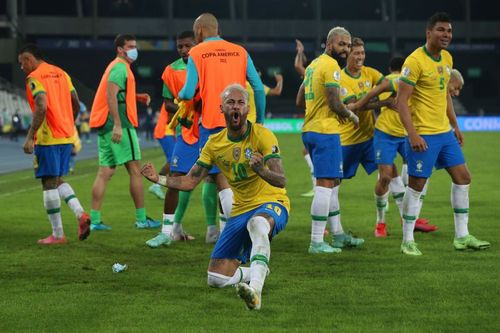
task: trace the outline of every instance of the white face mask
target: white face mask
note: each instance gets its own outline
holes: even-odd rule
[[[138,49],[136,48],[128,50],[126,52],[127,57],[133,61],[136,61],[138,57]]]

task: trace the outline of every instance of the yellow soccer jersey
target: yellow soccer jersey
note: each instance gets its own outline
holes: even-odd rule
[[[375,123],[375,128],[385,133],[390,135],[399,137],[403,137],[407,136],[406,130],[404,128],[400,120],[399,113],[395,110],[394,110],[385,106],[381,108],[381,112],[377,119]],[[400,74],[390,74],[385,77],[389,80],[393,92],[385,92],[379,95],[379,100],[384,100],[397,93],[399,81]]]
[[[52,145],[73,143],[74,139],[72,138],[54,138],[52,132],[45,119],[44,119],[42,123],[36,133],[35,138],[35,144],[40,145]],[[27,81],[30,91],[34,99],[39,93],[46,93],[46,91],[42,84],[36,79],[30,76]],[[66,77],[70,88],[70,92],[75,90],[70,77],[66,73]]]
[[[198,165],[210,169],[213,165],[217,166],[228,180],[234,194],[234,201],[231,216],[236,216],[256,208],[261,205],[268,202],[278,202],[290,210],[290,204],[285,189],[272,186],[255,173],[249,164],[253,152],[260,152],[264,157],[264,161],[273,158],[280,158],[280,152],[277,139],[271,131],[259,124],[253,124],[248,121],[248,129],[243,136],[237,139],[229,138],[225,129],[218,133],[210,136],[208,141],[204,147],[197,162]]]
[[[246,89],[248,93],[249,108],[249,112],[247,118],[247,119],[253,123],[257,122],[256,121],[256,107],[254,97],[254,92],[249,82],[247,80],[246,83]],[[268,86],[264,85],[264,90],[266,97],[271,89]]]
[[[305,100],[306,107],[304,124],[301,132],[313,132],[325,134],[339,134],[339,122],[337,116],[329,107],[326,95],[326,87],[336,87],[340,88],[341,70],[336,60],[327,54],[323,54],[318,57],[306,68],[304,80]]]
[[[433,59],[424,46],[417,49],[407,57],[404,63],[400,80],[415,87],[408,104],[411,111],[413,123],[418,134],[424,135],[444,133],[450,131],[451,127],[446,113],[447,105],[447,88],[453,66],[453,62],[452,57],[448,51],[442,49],[439,59]]]
[[[347,68],[343,69],[341,84],[341,99],[345,102],[354,97],[356,100],[360,100],[364,96],[375,86],[381,82],[385,77],[377,70],[370,67],[363,66],[359,75],[355,77],[348,72]],[[359,118],[359,124],[358,128],[355,128],[354,124],[350,121],[340,125],[341,143],[343,145],[350,145],[365,142],[373,137],[374,127],[374,115],[372,110],[358,112],[357,114]]]

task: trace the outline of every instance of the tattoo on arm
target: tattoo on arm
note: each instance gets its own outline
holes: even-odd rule
[[[286,184],[286,179],[281,161],[281,159],[277,158],[271,158],[266,161],[266,167],[260,169],[259,176],[267,182],[272,185],[276,187],[284,188]]]
[[[335,87],[327,87],[326,90],[326,94],[328,103],[330,110],[340,116],[345,118],[349,117],[351,113],[340,99],[339,88]]]
[[[208,174],[208,170],[205,168],[195,164],[191,169],[188,174],[184,176],[174,177],[167,177],[167,187],[184,191],[190,191],[194,189]]]
[[[43,93],[39,93],[35,98],[33,118],[32,123],[28,132],[28,137],[32,138],[40,127],[43,122],[45,118],[47,106],[46,101],[46,95]]]

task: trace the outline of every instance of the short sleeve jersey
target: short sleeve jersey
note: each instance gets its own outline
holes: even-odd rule
[[[344,103],[348,102],[353,97],[357,100],[359,100],[367,94],[372,88],[380,83],[384,78],[383,74],[371,67],[363,66],[359,75],[355,76],[351,75],[346,67],[343,69],[341,83],[341,97]],[[372,110],[358,112],[357,114],[359,118],[359,126],[356,128],[352,122],[347,122],[340,126],[341,142],[342,145],[350,145],[365,142],[373,137],[374,127],[374,115]]]
[[[377,119],[375,124],[375,128],[387,134],[398,137],[403,137],[407,136],[406,130],[404,128],[401,122],[398,111],[385,106],[381,108],[381,112]],[[379,100],[384,100],[388,98],[397,94],[398,87],[400,74],[390,74],[385,77],[389,80],[392,91],[390,92],[385,92],[379,95]]]
[[[74,141],[73,138],[57,138],[53,135],[45,117],[42,123],[37,132],[35,136],[35,143],[39,145],[52,145],[72,143]],[[47,92],[45,88],[42,83],[35,78],[29,77],[27,80],[27,85],[34,99],[40,93],[46,94]],[[64,73],[68,83],[71,92],[75,91],[72,81],[68,74]]]
[[[424,46],[417,49],[407,57],[404,63],[400,79],[404,83],[412,85],[414,89],[408,103],[412,116],[412,120],[418,134],[424,135],[428,135],[444,133],[450,131],[450,124],[447,115],[447,88],[453,66],[453,62],[452,57],[448,51],[442,50],[438,58],[433,58]]]
[[[208,141],[202,150],[199,158],[196,164],[209,169],[214,165],[218,167],[227,179],[234,193],[234,201],[231,216],[236,216],[256,208],[264,203],[273,202],[277,202],[281,204],[289,210],[290,208],[290,203],[285,189],[272,186],[255,173],[249,164],[253,152],[258,152],[264,156],[264,162],[271,158],[280,158],[280,151],[277,139],[271,131],[259,124],[254,124],[248,121],[248,128],[245,134],[241,137],[236,139],[228,137],[227,128],[218,133],[210,136]]]
[[[303,83],[304,87],[304,94],[306,107],[304,124],[301,132],[314,132],[324,134],[338,134],[340,130],[339,127],[340,123],[336,115],[329,107],[326,94],[326,88],[331,87],[335,87],[340,88],[341,74],[341,70],[336,60],[326,54],[322,54],[314,60],[311,63],[306,69]]]
[[[254,97],[254,92],[249,82],[247,80],[246,82],[246,89],[248,93],[249,97],[248,96],[249,106],[249,111],[247,119],[253,123],[255,123],[257,115],[255,102]],[[264,85],[264,92],[266,96],[267,96],[270,90],[269,86]]]
[[[121,62],[117,62],[113,67],[109,73],[108,82],[111,82],[117,85],[119,89],[117,96],[118,107],[118,111],[121,122],[122,128],[134,128],[134,127],[129,120],[127,115],[126,102],[127,71],[126,65]],[[114,123],[110,112],[108,118],[105,124],[99,131],[101,133],[112,131]]]

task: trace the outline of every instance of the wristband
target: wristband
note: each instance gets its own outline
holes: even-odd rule
[[[166,187],[167,185],[167,179],[168,177],[163,175],[159,175],[159,177],[157,183],[158,184]]]

